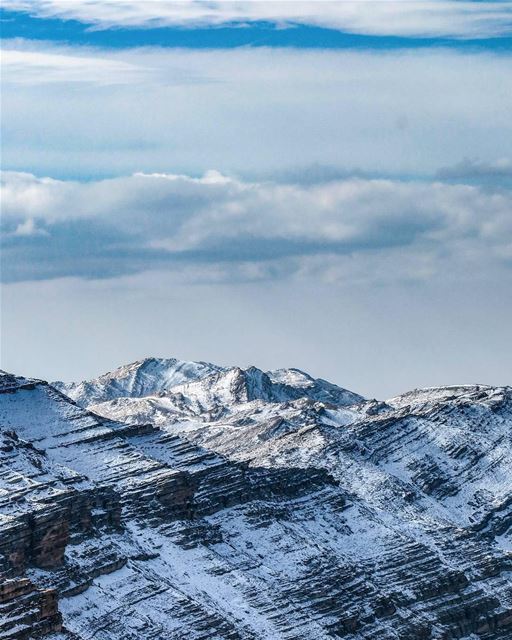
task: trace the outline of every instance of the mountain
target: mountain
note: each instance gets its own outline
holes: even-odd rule
[[[475,385],[415,390],[384,402],[369,400],[292,368],[272,372],[152,359],[124,367],[95,380],[65,387],[2,373],[0,380],[0,638],[67,640],[262,639],[435,640],[508,640],[512,638],[512,388]]]
[[[339,404],[352,404],[364,398],[321,379],[316,379],[296,369],[286,369],[264,372],[254,366],[244,369],[237,367],[226,368],[203,362],[188,362],[171,359],[148,358],[121,367],[90,381],[75,383],[53,382],[54,386],[84,407],[121,398],[138,398],[176,393],[195,399],[198,405],[210,407],[260,399],[269,402],[279,402],[304,397]],[[206,384],[202,382],[205,378],[210,378]]]
[[[143,397],[149,395],[157,395],[165,392],[175,385],[200,378],[222,369],[212,364],[201,362],[186,362],[175,359],[147,358],[121,367],[114,371],[105,374],[93,380],[74,383],[55,382],[52,384],[82,406],[122,397]]]

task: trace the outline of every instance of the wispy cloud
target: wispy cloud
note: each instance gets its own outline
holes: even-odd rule
[[[95,56],[92,60],[90,55],[74,55],[70,50],[64,55],[58,52],[9,48],[4,47],[1,56],[3,82],[11,84],[40,85],[46,85],[54,83],[88,83],[96,85],[111,85],[139,83],[151,74],[151,70],[138,65],[117,60]]]
[[[3,166],[42,175],[65,176],[130,174],[137,171],[200,174],[212,166],[226,173],[261,175],[289,171],[292,166],[330,165],[339,173],[344,169],[383,174],[432,174],[438,167],[455,164],[460,158],[477,156],[488,162],[509,152],[511,140],[510,56],[485,53],[459,53],[447,50],[403,52],[308,51],[256,49],[203,51],[157,49],[111,50],[6,41],[2,76],[3,128]]]
[[[230,25],[241,25],[261,21],[271,22],[281,27],[292,26],[297,24],[319,26],[357,34],[468,38],[483,38],[510,35],[512,27],[512,8],[508,2],[493,2],[438,0],[423,1],[393,0],[347,0],[340,2],[318,0],[312,1],[295,0],[291,1],[249,0],[235,2],[231,1],[173,0],[127,0],[120,2],[112,0],[4,0],[4,8],[24,11],[36,16],[78,20],[93,25],[99,29],[141,26],[147,28],[164,26],[195,27]]]

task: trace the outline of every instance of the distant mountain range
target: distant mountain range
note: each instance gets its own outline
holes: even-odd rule
[[[48,383],[3,373],[0,377],[0,639],[44,638],[51,640],[254,640],[417,640],[512,640],[512,388],[477,385],[418,389],[384,402],[367,398],[293,368],[264,372],[256,368],[221,367],[210,363],[148,358],[83,383]]]

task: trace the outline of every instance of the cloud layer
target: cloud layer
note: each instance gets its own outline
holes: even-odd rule
[[[310,1],[298,0],[290,1],[248,0],[235,2],[229,1],[173,0],[128,0],[121,3],[114,0],[4,0],[5,9],[21,10],[39,17],[56,17],[62,19],[73,19],[92,24],[101,29],[142,26],[148,28],[164,26],[197,27],[242,24],[261,21],[274,23],[282,27],[297,24],[318,26],[359,34],[431,37],[481,38],[511,35],[512,8],[509,3],[442,0],[419,1],[397,0],[346,0],[338,2],[318,0]]]
[[[509,154],[512,143],[510,56],[447,51],[397,52],[305,51],[257,49],[207,51],[140,49],[118,52],[77,47],[60,47],[8,40],[4,54],[2,81],[3,130],[2,151],[4,168],[60,177],[127,175],[136,172],[180,172],[199,176],[212,166],[227,174],[259,176],[318,164],[379,174],[431,174],[441,166],[453,165],[465,157],[477,157],[488,163]]]
[[[155,269],[168,269],[187,279],[224,281],[309,276],[326,279],[343,279],[356,268],[366,280],[428,278],[450,265],[461,270],[466,264],[508,266],[512,260],[512,194],[506,190],[491,190],[473,185],[376,179],[348,178],[307,185],[241,181],[212,170],[200,178],[168,174],[137,174],[132,176],[84,183],[40,178],[27,173],[9,172],[3,174],[4,278],[8,280],[43,279],[70,276],[92,278],[117,276]]]

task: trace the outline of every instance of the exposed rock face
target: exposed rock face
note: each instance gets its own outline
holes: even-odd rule
[[[442,639],[512,639],[512,389],[475,386],[414,391],[384,403],[372,401],[293,369],[265,373],[257,369],[225,369],[204,363],[150,360],[121,368],[94,381],[67,387],[82,407],[45,382],[0,375],[0,638],[49,638],[53,640],[228,639]]]
[[[4,580],[0,586],[0,637],[7,638],[27,639],[44,637],[53,632],[60,632],[62,628],[62,617],[58,609],[57,591],[50,589],[38,589],[27,577],[18,579]]]

